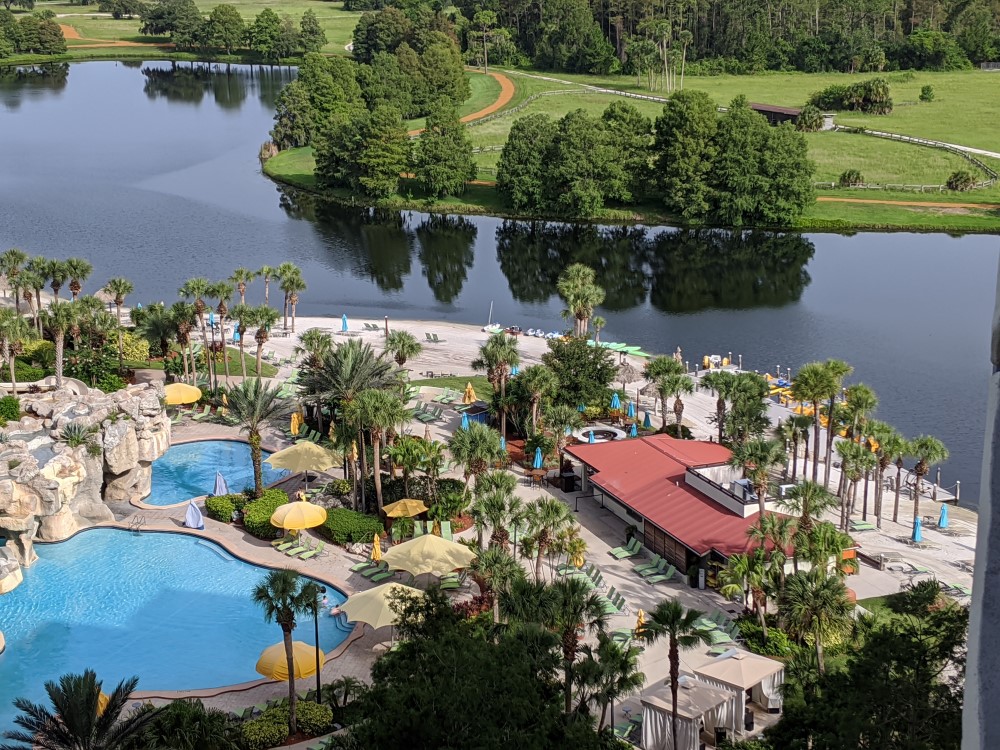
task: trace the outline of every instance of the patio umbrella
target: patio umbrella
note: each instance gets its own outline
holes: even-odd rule
[[[214,311],[210,311],[209,314],[208,318],[209,326],[214,328],[215,324],[215,316]]]
[[[398,615],[389,604],[392,600],[402,596],[421,598],[425,596],[423,591],[395,582],[391,582],[350,596],[339,608],[347,615],[348,621],[363,622],[376,629],[397,623]]]
[[[290,530],[300,530],[320,526],[326,521],[327,513],[325,508],[306,501],[297,500],[279,506],[271,516],[270,523],[275,527]]]
[[[465,430],[469,430],[469,421],[467,413],[463,413],[461,423],[461,429]]]
[[[621,409],[621,403],[619,395],[617,392],[614,392],[611,399],[610,404],[610,409],[616,411]]]
[[[298,436],[301,424],[301,415],[297,412],[293,412],[290,418],[290,431],[293,436]]]
[[[501,436],[500,440],[500,444],[501,450],[505,451],[507,450],[507,446],[505,437]]]
[[[100,692],[98,697],[97,710],[97,715],[102,716],[106,710],[108,705],[110,701],[110,697],[106,694],[104,692]]]
[[[617,372],[617,380],[621,380],[623,391],[627,383],[638,381],[642,378],[642,373],[630,363],[628,361],[624,361],[619,366]]]
[[[337,461],[334,455],[328,450],[310,442],[302,442],[273,454],[265,460],[271,467],[279,469],[286,469],[294,473],[309,471],[325,471],[337,465]]]
[[[644,629],[645,623],[645,616],[644,612],[641,608],[637,614],[636,625],[633,632],[635,636],[639,636]]]
[[[512,377],[519,375],[520,370],[518,365],[514,365],[511,369],[511,373],[510,373]]]
[[[392,570],[405,570],[415,576],[427,573],[439,575],[458,569],[467,567],[476,558],[477,554],[464,545],[443,538],[433,534],[426,534],[393,547],[383,555],[383,560]]]
[[[637,437],[638,432],[636,423],[633,422],[631,425],[628,433],[630,437]]]
[[[588,433],[588,443],[591,444],[595,444],[595,439],[594,432],[595,431],[591,430]]]
[[[922,543],[922,524],[921,519],[918,517],[914,519],[912,534],[911,540],[916,543]]]
[[[948,512],[948,507],[946,503],[942,503],[938,525],[939,528],[948,528],[949,523]]]
[[[346,314],[342,314],[342,332],[346,333],[349,329],[348,328],[348,319]]]
[[[636,417],[636,409],[634,401],[629,401],[627,409],[627,418],[634,420]]]
[[[406,517],[412,517],[428,511],[428,509],[422,501],[414,499],[404,499],[385,505],[383,509],[386,515],[393,518]]]
[[[542,452],[540,447],[536,447],[533,463],[533,469],[541,469],[543,466],[543,459]]]
[[[260,655],[255,668],[258,673],[267,678],[277,681],[288,681],[288,668],[284,642],[279,642],[265,649]],[[294,675],[296,679],[306,678],[316,674],[316,664],[317,650],[315,646],[299,641],[293,641],[292,646]],[[325,660],[325,655],[319,651],[319,660],[321,664]]]
[[[216,473],[214,488],[213,491],[213,495],[218,496],[228,495],[230,492],[226,481],[221,472]]]
[[[376,562],[380,562],[382,559],[382,554],[379,534],[375,532],[374,537],[373,544],[370,556],[371,561]]]
[[[473,386],[471,381],[467,383],[462,399],[463,404],[467,405],[473,403],[478,400]]]
[[[173,383],[165,386],[166,405],[178,405],[196,403],[202,396],[201,390],[197,387],[182,383]]]
[[[203,530],[204,528],[204,522],[202,514],[192,498],[188,503],[188,507],[185,516],[184,526],[188,528]]]
[[[649,411],[646,411],[644,416],[643,425],[644,429],[651,429],[652,427],[651,419]]]

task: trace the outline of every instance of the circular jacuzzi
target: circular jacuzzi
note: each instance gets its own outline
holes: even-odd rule
[[[609,425],[600,424],[585,427],[573,432],[573,436],[582,443],[600,443],[623,439],[627,437],[627,433],[625,431]]]

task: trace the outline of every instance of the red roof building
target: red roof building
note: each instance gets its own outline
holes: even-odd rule
[[[756,519],[758,505],[755,498],[738,496],[724,486],[728,479],[739,475],[725,466],[731,455],[728,449],[716,443],[674,439],[664,434],[650,437],[571,446],[565,451],[584,464],[595,492],[601,494],[604,505],[640,528],[645,548],[666,558],[683,573],[693,564],[705,566],[708,555],[721,562],[731,555],[749,549],[747,531]]]

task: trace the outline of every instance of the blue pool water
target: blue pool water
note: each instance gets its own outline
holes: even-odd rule
[[[253,486],[253,471],[248,444],[234,441],[215,440],[187,443],[170,447],[161,458],[153,462],[151,493],[143,501],[151,505],[168,505],[183,502],[193,497],[210,494],[214,489],[216,472],[221,472],[231,492],[236,493]],[[265,485],[275,482],[287,475],[287,471],[273,469],[263,464],[263,477]],[[266,460],[270,453],[264,451],[262,457]]]
[[[262,610],[249,599],[252,588],[266,575],[267,570],[237,560],[217,545],[190,536],[168,533],[139,533],[110,529],[90,529],[63,543],[36,546],[40,560],[24,571],[24,583],[0,599],[0,629],[4,632],[8,646],[0,658],[0,731],[10,729],[16,712],[10,701],[19,696],[46,703],[43,682],[92,667],[108,689],[125,677],[139,676],[139,690],[172,690],[217,687],[260,678],[253,669],[261,650],[283,639],[278,625],[264,622]],[[343,641],[348,632],[338,627],[339,619],[320,613],[320,647],[327,652]],[[302,617],[292,637],[310,644],[315,644],[312,617]],[[331,606],[345,601],[343,593],[326,586]]]

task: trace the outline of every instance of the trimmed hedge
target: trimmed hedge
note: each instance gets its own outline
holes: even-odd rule
[[[287,739],[289,710],[287,705],[279,705],[265,710],[260,717],[246,722],[241,727],[242,742],[246,750],[265,750],[279,745]],[[296,708],[297,724],[299,731],[309,736],[317,736],[327,733],[333,725],[332,708],[309,701],[297,701]]]
[[[261,539],[274,539],[281,531],[270,524],[270,517],[279,506],[289,502],[287,494],[281,490],[271,489],[264,492],[262,497],[247,504],[243,509],[243,522],[245,530],[251,535]]]
[[[372,542],[375,533],[384,534],[384,527],[382,521],[377,517],[368,515],[343,508],[328,510],[327,521],[317,529],[322,535],[339,545],[343,546],[348,543],[367,542]]]
[[[351,481],[343,478],[339,478],[329,481],[324,489],[325,492],[331,494],[336,497],[345,497],[350,494],[353,488],[353,485]]]
[[[288,737],[287,717],[284,723],[265,717],[270,710],[260,717],[247,721],[240,726],[240,733],[243,747],[247,750],[265,750],[281,745]]]
[[[746,648],[754,653],[770,657],[789,657],[792,653],[792,644],[787,633],[776,627],[769,626],[766,641],[763,635],[763,631],[758,622],[752,617],[741,617],[737,622],[740,633],[745,640]]]

